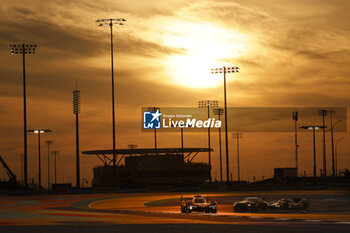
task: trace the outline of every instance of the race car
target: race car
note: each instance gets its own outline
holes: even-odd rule
[[[267,210],[269,204],[260,198],[256,197],[248,197],[241,201],[235,202],[233,208],[234,212],[254,211],[263,211]]]
[[[271,204],[267,207],[270,209],[275,210],[304,210],[310,207],[310,200],[308,199],[304,199],[296,198],[292,199],[288,198],[284,198],[277,201],[270,203]]]
[[[197,195],[193,197],[192,200],[187,201],[182,199],[182,196],[181,199],[181,212],[184,213],[191,213],[192,211],[196,211],[210,213],[216,213],[217,211],[217,205],[216,201],[211,201],[207,195],[206,197],[199,195]]]

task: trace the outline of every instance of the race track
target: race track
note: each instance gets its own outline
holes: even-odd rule
[[[199,232],[218,232],[215,230],[242,232],[280,232],[282,228],[284,233],[293,232],[327,232],[335,230],[339,232],[350,232],[350,204],[348,194],[343,192],[325,191],[314,191],[310,192],[288,192],[234,193],[209,193],[210,198],[218,202],[218,214],[197,213],[185,214],[180,213],[180,200],[181,194],[104,194],[44,196],[0,197],[0,232],[33,232],[37,230],[55,232],[81,232],[81,228],[86,232],[131,232],[143,232],[147,229],[151,232],[164,232],[164,228],[169,232],[191,232],[195,230]],[[233,202],[242,199],[247,196],[256,196],[263,197],[269,200],[278,199],[282,197],[311,197],[311,209],[306,212],[291,211],[275,212],[233,213]],[[194,194],[182,194],[183,198],[191,198]]]

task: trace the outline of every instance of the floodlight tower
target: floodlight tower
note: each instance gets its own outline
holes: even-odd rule
[[[98,23],[98,26],[108,26],[110,27],[110,31],[111,51],[111,64],[112,84],[112,110],[113,138],[113,166],[117,165],[116,164],[116,141],[115,122],[115,98],[114,94],[115,90],[114,85],[114,69],[113,50],[113,26],[119,26],[124,25],[125,19],[121,18],[110,18],[108,19],[99,19],[95,21]]]
[[[316,171],[317,171],[316,168],[316,143],[315,136],[316,138],[315,131],[319,129],[323,129],[323,126],[315,125],[311,125],[307,126],[303,126],[299,127],[302,129],[306,129],[313,130],[313,174],[315,178],[317,176]]]
[[[226,73],[234,73],[239,72],[239,67],[236,66],[226,67],[225,66],[221,68],[215,68],[211,69],[211,74],[216,74],[223,73],[224,79],[224,105],[225,111],[224,109],[225,115],[225,137],[226,155],[226,172],[227,180],[227,184],[228,186],[230,181],[229,176],[230,172],[229,171],[229,160],[228,141],[228,133],[227,126],[228,128],[227,121],[227,104],[226,85]]]
[[[198,101],[198,107],[201,108],[207,108],[208,112],[208,120],[210,117],[210,109],[214,108],[218,108],[218,101],[214,100],[206,100],[204,101]],[[209,124],[208,131],[208,157],[209,165],[211,168],[211,159],[210,142],[210,126]],[[210,175],[210,182],[212,181],[211,174]]]
[[[80,161],[79,142],[79,122],[80,104],[80,91],[76,89],[77,90],[73,90],[73,114],[75,115],[76,121],[76,187],[79,188],[80,188]]]
[[[297,132],[298,126],[297,122],[298,122],[299,115],[298,111],[294,111],[296,112],[293,112],[292,119],[294,120],[295,126],[295,160],[297,176],[298,176],[298,146],[299,148],[298,141],[298,137]]]
[[[22,43],[24,44],[10,44],[11,55],[12,54],[22,54],[22,58],[23,62],[22,61],[23,69],[23,102],[24,122],[24,181],[26,188],[28,184],[28,174],[27,153],[27,129],[26,98],[26,82],[25,61],[25,54],[35,54],[36,52],[37,45],[35,44],[26,44]]]
[[[34,133],[38,135],[38,180],[39,188],[43,187],[41,185],[41,145],[40,136],[42,133],[51,132],[53,131],[50,129],[29,129],[31,130],[27,130],[27,132]]]
[[[240,159],[239,155],[240,157],[239,152],[240,152],[239,149],[239,139],[242,139],[243,137],[243,133],[237,132],[238,133],[234,133],[232,134],[233,138],[236,138],[237,154],[237,180],[240,181]]]
[[[158,155],[157,146],[157,138],[156,129],[154,129],[154,142],[155,154]],[[150,107],[149,106],[148,111],[156,111],[161,109],[158,107]]]
[[[47,144],[48,150],[48,190],[50,190],[50,145],[54,143],[52,142],[54,141],[48,140],[44,142]]]
[[[221,126],[219,129],[219,147],[220,163],[220,180],[221,184],[223,182],[222,171],[222,151],[221,134]],[[222,108],[215,108],[214,110],[213,108],[213,113],[218,116],[218,120],[220,121],[221,115],[223,115],[224,111],[224,109]]]
[[[326,176],[327,176],[327,173],[326,168],[327,170],[326,161],[326,140],[325,133],[326,135],[325,127],[326,129],[325,124],[325,118],[328,114],[328,110],[322,109],[323,110],[318,110],[319,117],[320,116],[322,116],[323,123],[322,127],[323,125],[323,174],[321,175]]]
[[[59,156],[59,151],[52,151],[51,153],[54,157],[54,168],[55,180],[55,184],[57,184],[57,167],[56,158],[58,154]]]

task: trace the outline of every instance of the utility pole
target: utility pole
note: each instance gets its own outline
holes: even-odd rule
[[[240,181],[240,155],[239,151],[240,153],[239,146],[239,139],[242,138],[243,138],[243,134],[238,132],[239,133],[234,133],[232,134],[233,138],[236,138],[237,154],[237,180]]]
[[[206,100],[204,101],[198,101],[198,107],[201,108],[206,108],[208,112],[208,120],[210,117],[210,109],[214,108],[218,108],[218,101],[214,100]],[[210,125],[208,128],[208,162],[211,169],[211,148],[210,131]],[[212,182],[212,178],[211,173],[210,171],[210,182]]]
[[[323,127],[323,170],[322,174],[323,176],[327,176],[327,172],[326,159],[326,134],[325,127],[326,129],[325,122],[325,116],[329,115],[328,114],[328,110],[322,109],[323,110],[318,110],[318,113],[321,117],[322,115]]]
[[[313,176],[315,177],[317,176],[316,171],[317,171],[316,168],[316,136],[315,131],[319,129],[322,129],[323,127],[324,126],[314,125],[310,125],[308,126],[302,126],[299,128],[304,129],[308,129],[313,131]]]
[[[48,190],[50,190],[50,145],[53,144],[53,141],[48,140],[44,142],[47,144],[48,150]]]
[[[299,148],[298,142],[297,131],[298,125],[297,127],[298,115],[298,111],[294,111],[296,112],[293,112],[293,119],[295,123],[295,160],[297,175],[298,177],[298,146]]]
[[[338,164],[337,166],[338,162],[338,151],[337,150],[338,142],[342,140],[343,138],[344,140],[344,137],[340,137],[340,138],[336,140],[335,145],[335,157],[336,171],[336,176],[338,173]]]
[[[335,159],[334,142],[334,134],[333,136],[334,131],[333,120],[333,114],[336,112],[334,111],[329,111],[330,115],[330,119],[331,131],[331,141],[332,157],[332,175],[335,176]]]
[[[57,155],[59,155],[59,151],[53,151],[51,152],[54,157],[54,167],[55,165],[54,169],[55,179],[55,184],[57,184],[57,161],[56,163],[57,159]]]
[[[219,127],[219,148],[220,164],[220,180],[221,184],[223,182],[222,169],[222,150],[221,133],[221,127]],[[217,108],[213,109],[214,112],[215,113],[213,114],[218,116],[218,120],[221,121],[221,115],[223,115],[224,111],[224,109],[222,108]]]
[[[40,189],[42,187],[41,178],[41,145],[40,136],[42,133],[51,132],[53,131],[50,129],[31,129],[27,131],[33,133],[38,134],[38,184]]]

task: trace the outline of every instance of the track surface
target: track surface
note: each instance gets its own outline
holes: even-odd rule
[[[339,232],[350,232],[350,204],[347,193],[325,192],[292,192],[285,193],[281,192],[267,193],[231,193],[225,194],[213,193],[209,196],[218,202],[219,212],[215,214],[194,213],[190,214],[181,214],[179,210],[179,194],[129,194],[71,195],[49,196],[0,197],[0,232],[63,232],[106,232],[192,232],[227,232],[231,231],[240,232],[326,232],[334,231]],[[272,200],[287,196],[292,197],[311,197],[312,203],[311,211],[306,213],[294,212],[272,213],[233,213],[232,206],[234,201],[242,199],[247,196],[262,196]],[[185,197],[193,196],[186,193]]]

